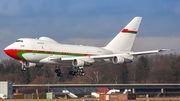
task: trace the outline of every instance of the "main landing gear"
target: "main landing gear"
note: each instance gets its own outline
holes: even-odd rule
[[[85,76],[85,72],[83,71],[83,67],[71,67],[74,69],[71,71],[69,71],[69,75],[77,76],[77,75],[81,76]]]
[[[72,71],[69,71],[69,75],[75,76],[79,75],[80,76],[85,76],[85,72],[83,71],[83,67],[72,67]],[[56,72],[58,77],[62,77],[64,75],[62,73],[59,65],[58,65],[54,68],[56,68],[55,70],[55,74]]]
[[[60,66],[58,65],[54,68],[56,68],[55,71],[56,74],[57,72],[57,76],[60,77],[64,75],[61,73]]]

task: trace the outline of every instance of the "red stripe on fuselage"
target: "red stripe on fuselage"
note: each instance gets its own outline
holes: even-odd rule
[[[22,58],[17,55],[17,53],[23,51],[21,50],[11,49],[8,49],[4,50],[5,53],[11,57],[19,60],[24,60]]]
[[[39,53],[37,52],[42,53],[50,53],[61,54],[74,55],[78,55],[91,56],[95,56],[92,54],[87,54],[75,53],[61,52],[45,51],[35,50],[25,50],[11,49],[7,49],[3,51],[5,52],[5,53],[11,57],[19,60],[24,60],[19,56],[16,54],[19,52],[35,52]]]

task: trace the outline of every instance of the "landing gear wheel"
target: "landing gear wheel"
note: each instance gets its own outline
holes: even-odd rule
[[[73,76],[77,76],[79,74],[76,72],[75,71]]]
[[[80,75],[80,72],[77,72],[77,75]]]
[[[74,75],[74,71],[70,71],[69,74],[70,75]]]
[[[69,71],[69,75],[75,76],[79,75],[80,76],[85,76],[85,72],[83,71],[83,67],[72,67],[72,71]]]
[[[85,76],[85,72],[81,72],[80,75],[81,76]]]
[[[58,73],[60,70],[61,69],[55,69],[55,73]]]
[[[57,75],[59,77],[63,76],[64,75],[60,72],[58,72]]]
[[[55,71],[56,74],[57,72],[57,76],[60,77],[64,75],[61,73],[61,70],[59,65],[58,65],[54,68],[56,68]]]
[[[77,72],[83,72],[83,70],[82,69],[78,69]]]
[[[26,67],[22,67],[21,70],[22,71],[26,71]]]

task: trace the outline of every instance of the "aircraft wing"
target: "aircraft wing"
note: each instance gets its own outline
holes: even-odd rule
[[[64,61],[69,60],[80,59],[85,60],[83,59],[87,60],[92,59],[96,60],[101,59],[105,59],[112,58],[117,55],[125,55],[123,54],[111,54],[107,55],[103,55],[91,56],[85,56],[75,57],[61,58],[62,62],[64,59]],[[126,53],[125,52],[125,54],[126,54]]]
[[[84,60],[84,61],[93,63],[94,62],[97,60],[107,59],[112,58],[116,56],[121,56],[128,59],[129,58],[131,58],[131,56],[144,55],[149,54],[153,54],[166,51],[170,51],[172,49],[161,49],[159,50],[153,50],[149,51],[135,52],[126,53],[118,54],[113,54],[103,55],[91,56],[87,56],[73,57],[50,57],[50,60],[53,61],[71,61],[77,59]]]
[[[152,54],[161,52],[173,50],[171,49],[161,49],[157,50],[147,51],[137,52],[133,52],[129,54],[134,56],[138,55],[141,55]]]
[[[81,59],[104,59],[109,58],[115,56],[115,54],[112,54],[108,55],[104,55],[90,56],[85,56],[77,57],[65,58],[61,58],[61,60],[68,60]]]
[[[116,54],[103,55],[95,56],[90,56],[90,58],[96,59],[100,59],[105,58],[103,59],[109,58],[113,58],[114,56],[118,56],[127,57],[129,54],[129,56],[132,55],[133,56],[140,55],[153,54],[161,52],[173,50],[171,49],[160,49],[158,50],[145,51],[139,52],[132,52],[128,53]]]

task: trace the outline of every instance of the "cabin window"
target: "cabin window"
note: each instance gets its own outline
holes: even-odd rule
[[[23,42],[23,40],[16,40],[16,42]]]
[[[25,47],[25,45],[21,45],[21,47]]]
[[[38,44],[45,44],[42,42],[38,42]]]

